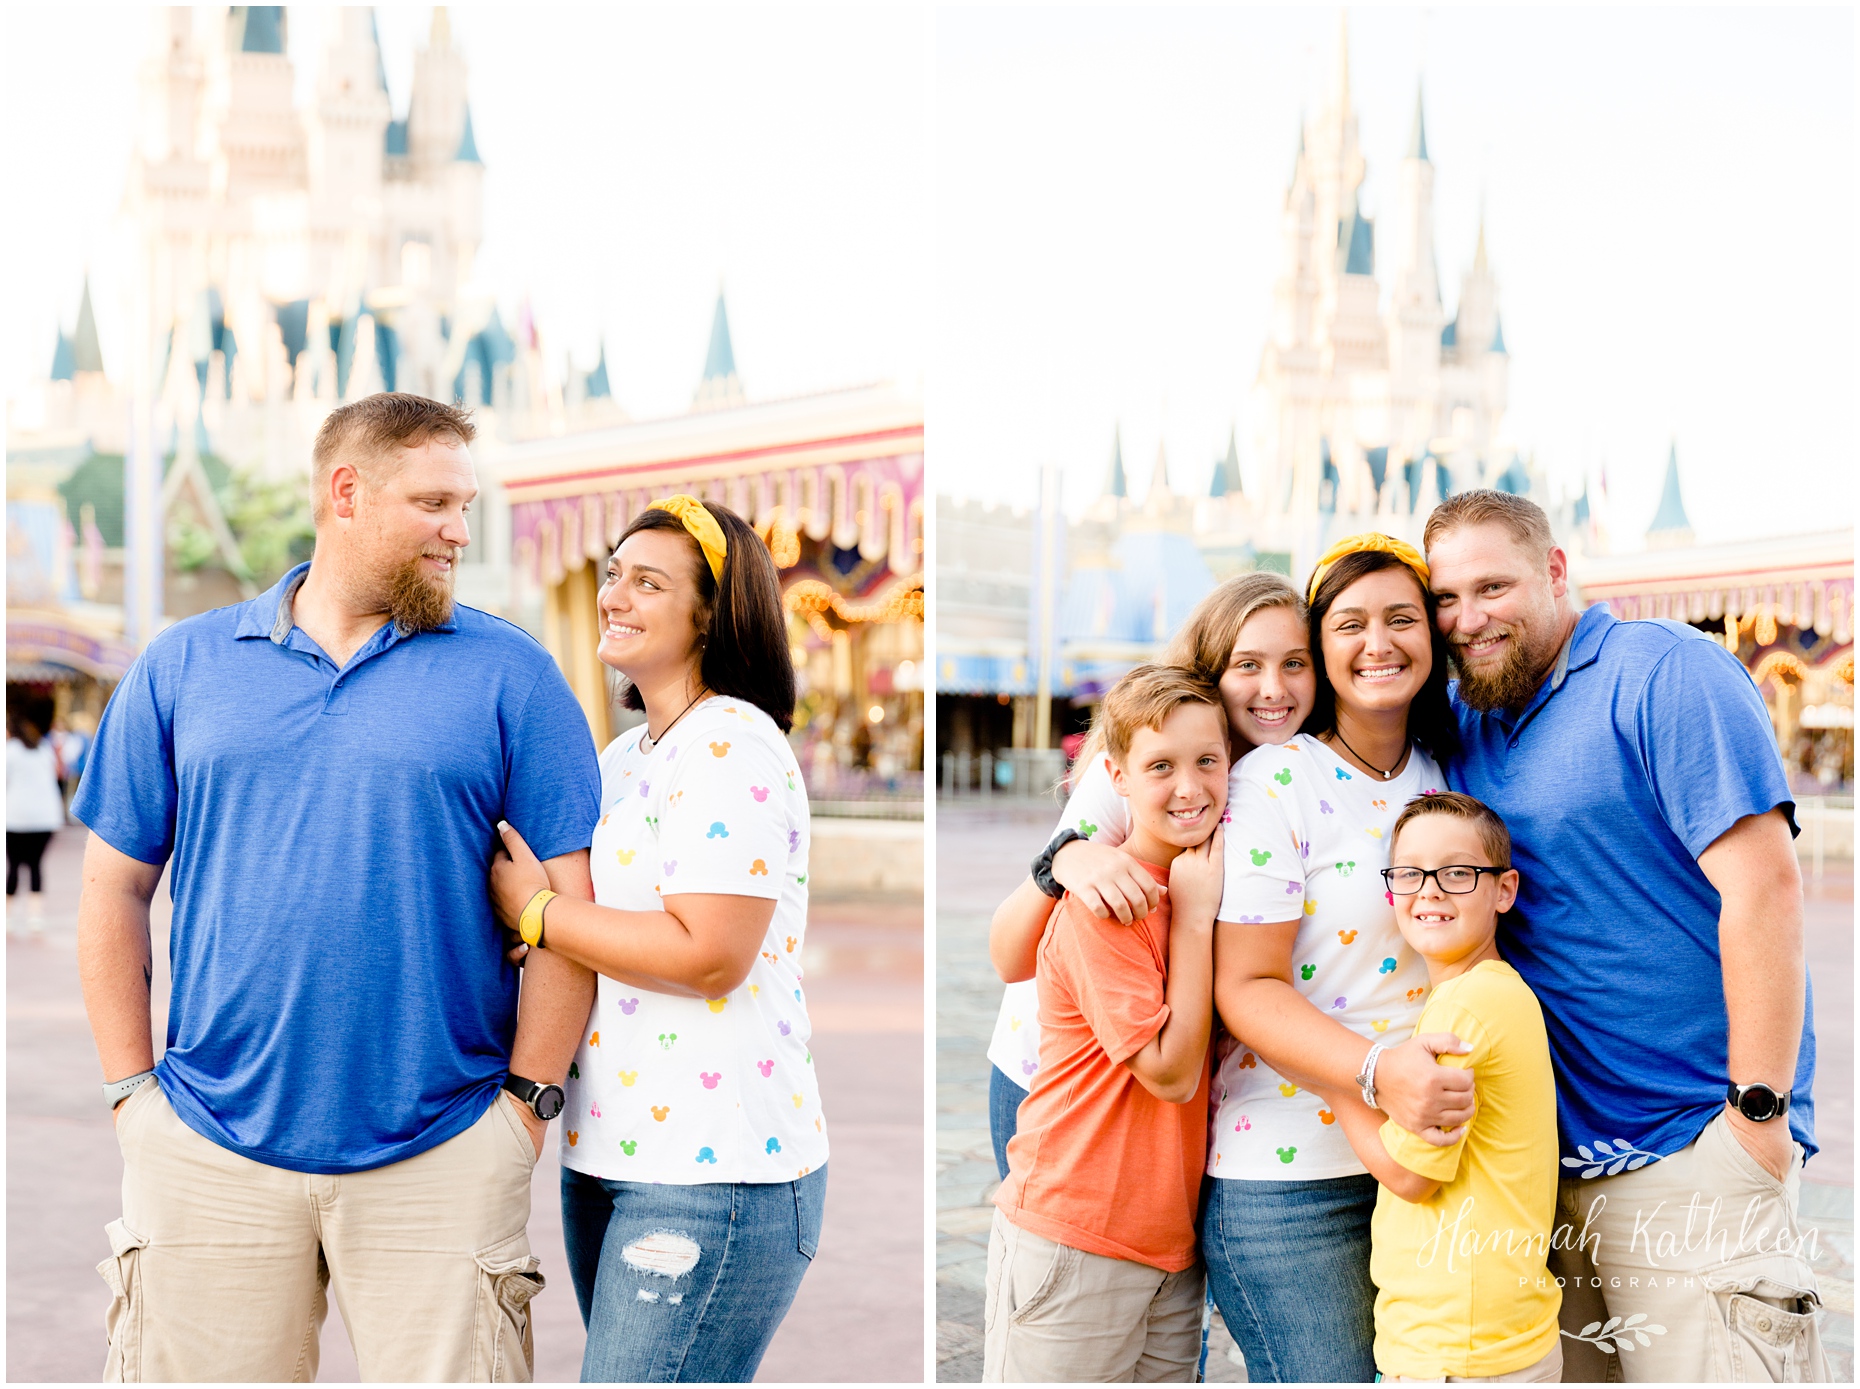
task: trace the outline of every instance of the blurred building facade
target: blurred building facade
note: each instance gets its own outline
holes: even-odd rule
[[[483,231],[485,169],[474,129],[468,65],[442,6],[415,53],[406,109],[393,107],[372,9],[329,10],[309,101],[297,104],[286,7],[212,6],[152,10],[122,221],[129,359],[105,369],[88,282],[73,287],[74,326],[50,344],[46,377],[8,405],[8,565],[41,577],[9,584],[9,695],[96,710],[146,639],[168,621],[250,596],[311,552],[306,486],[313,439],[331,409],[380,390],[409,391],[475,408],[482,493],[457,581],[460,600],[528,625],[557,654],[603,739],[616,716],[596,666],[588,555],[652,497],[680,487],[735,504],[769,536],[781,566],[805,695],[796,724],[807,766],[844,794],[904,794],[922,766],[922,407],[917,395],[875,386],[789,401],[753,402],[737,373],[722,292],[714,305],[710,348],[688,414],[634,424],[617,402],[603,347],[592,369],[578,368],[524,304],[507,320],[474,268]]]

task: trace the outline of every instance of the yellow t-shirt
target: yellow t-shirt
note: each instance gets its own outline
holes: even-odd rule
[[[1412,1204],[1382,1188],[1373,1218],[1371,1274],[1377,1288],[1375,1361],[1382,1374],[1425,1378],[1505,1375],[1537,1363],[1557,1344],[1560,1291],[1545,1267],[1557,1196],[1558,1150],[1554,1080],[1542,1012],[1535,996],[1514,969],[1501,961],[1483,961],[1433,992],[1416,1026],[1416,1033],[1453,1032],[1473,1049],[1465,1056],[1440,1057],[1441,1064],[1471,1065],[1475,1072],[1475,1116],[1459,1143],[1441,1149],[1387,1121],[1379,1132],[1386,1151],[1405,1167],[1442,1185],[1430,1199]]]

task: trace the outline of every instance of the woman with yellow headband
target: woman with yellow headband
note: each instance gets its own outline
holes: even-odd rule
[[[1310,646],[1318,674],[1315,702],[1301,732],[1280,746],[1261,747],[1240,763],[1230,792],[1225,891],[1218,917],[1215,957],[1217,1009],[1234,1041],[1219,1061],[1202,1240],[1211,1289],[1256,1381],[1371,1382],[1375,1377],[1370,1225],[1379,1189],[1353,1151],[1344,1129],[1391,1118],[1414,1133],[1440,1134],[1470,1117],[1470,1076],[1433,1059],[1458,1041],[1444,1035],[1382,1045],[1410,1034],[1427,990],[1428,971],[1400,934],[1380,874],[1392,825],[1409,798],[1446,785],[1438,764],[1457,750],[1456,725],[1446,699],[1447,660],[1421,555],[1399,539],[1371,533],[1346,539],[1322,556],[1306,589]]]
[[[617,737],[601,755],[602,812],[590,852],[595,903],[552,897],[540,868],[513,830],[491,879],[499,915],[531,948],[554,951],[597,975],[597,994],[566,1087],[561,1154],[564,1235],[571,1276],[588,1335],[581,1376],[585,1382],[749,1381],[793,1300],[820,1236],[828,1153],[798,965],[806,920],[810,813],[799,770],[785,738],[796,692],[776,569],[763,541],[729,508],[678,495],[655,503],[628,526],[609,562],[599,597],[599,658],[624,679],[621,704],[646,713],[646,723]]]

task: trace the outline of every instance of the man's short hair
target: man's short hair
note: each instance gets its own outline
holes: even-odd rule
[[[1136,731],[1141,728],[1158,730],[1177,707],[1185,703],[1207,704],[1221,714],[1225,732],[1225,714],[1217,687],[1193,669],[1162,664],[1142,664],[1127,672],[1104,696],[1098,716],[1098,729],[1102,732],[1106,749],[1114,760],[1121,762],[1128,752]]]
[[[1389,849],[1392,860],[1402,829],[1414,820],[1427,815],[1444,815],[1474,824],[1491,867],[1511,868],[1511,839],[1502,818],[1484,803],[1468,795],[1452,792],[1430,792],[1409,800],[1400,813],[1389,835]]]
[[[1459,527],[1499,523],[1540,562],[1546,560],[1555,543],[1547,515],[1539,506],[1525,498],[1493,489],[1476,489],[1455,494],[1439,504],[1429,516],[1424,530],[1423,549],[1429,551],[1440,536]]]
[[[434,437],[449,437],[470,445],[477,433],[470,411],[410,393],[377,393],[332,411],[319,430],[313,446],[312,492],[313,518],[318,525],[325,519],[326,495],[331,474],[340,461],[355,467],[370,487],[378,487],[384,479],[378,468],[372,474],[367,470],[403,447],[418,447]]]

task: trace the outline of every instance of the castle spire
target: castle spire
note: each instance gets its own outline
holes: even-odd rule
[[[1110,464],[1103,495],[1124,499],[1128,497],[1128,488],[1127,477],[1121,451],[1121,423],[1114,426],[1113,456]]]
[[[1242,494],[1237,447],[1237,430],[1230,426],[1230,436],[1228,448],[1224,457],[1217,463],[1208,494],[1214,498],[1230,497],[1239,498]]]
[[[102,373],[104,368],[92,304],[88,276],[86,272],[77,323],[72,342],[72,368],[76,373],[89,372]]]
[[[1669,442],[1669,453],[1660,505],[1646,535],[1648,543],[1655,547],[1688,545],[1693,541],[1694,535],[1683,504],[1676,458],[1676,439]]]
[[[693,409],[717,408],[744,404],[744,394],[735,364],[723,288],[720,284],[715,305],[709,344],[703,374],[693,400]]]
[[[1417,92],[1415,109],[1407,157],[1425,162],[1430,162],[1426,144],[1421,83],[1417,82]]]

